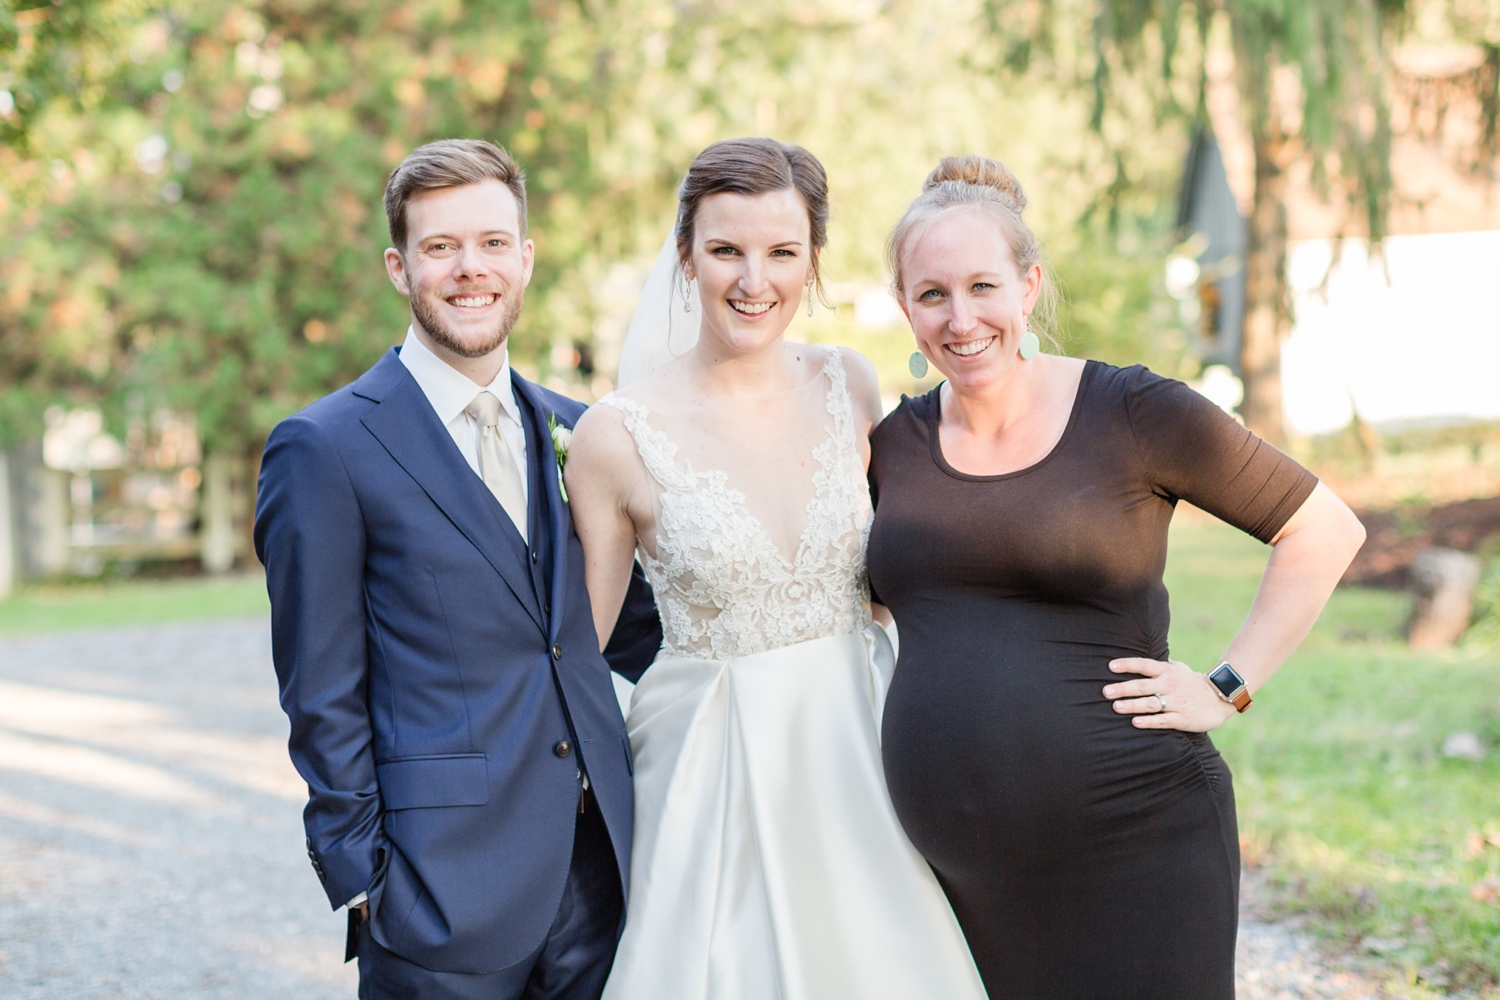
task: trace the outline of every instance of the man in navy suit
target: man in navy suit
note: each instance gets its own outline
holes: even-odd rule
[[[349,906],[349,955],[359,959],[360,998],[442,1000],[597,999],[608,973],[623,919],[633,823],[632,760],[609,668],[636,680],[654,656],[662,636],[649,589],[637,572],[619,629],[602,655],[584,583],[583,554],[561,491],[552,425],[571,427],[584,405],[527,382],[509,367],[507,346],[533,267],[523,174],[507,152],[488,142],[450,139],[416,149],[391,175],[384,198],[393,245],[384,255],[391,282],[411,303],[408,336],[358,380],[281,422],[269,438],[262,466],[255,535],[272,602],[273,651],[294,765],[310,787],[304,818],[309,856],[334,908]]]

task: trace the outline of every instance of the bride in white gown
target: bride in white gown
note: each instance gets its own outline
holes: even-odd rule
[[[894,657],[885,632],[871,620],[863,549],[872,508],[865,479],[869,431],[881,410],[869,361],[849,350],[785,343],[782,335],[806,293],[811,302],[828,213],[822,166],[807,151],[762,139],[718,143],[699,154],[683,183],[677,231],[644,294],[622,364],[622,388],[585,414],[572,439],[565,478],[600,636],[611,634],[637,552],[656,593],[666,645],[634,691],[627,723],[635,759],[636,812],[628,916],[605,1000],[979,1000],[984,990],[946,896],[898,824],[883,780],[878,723]]]

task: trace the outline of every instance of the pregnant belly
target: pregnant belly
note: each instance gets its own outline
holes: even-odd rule
[[[903,638],[902,658],[886,702],[882,740],[887,779],[898,814],[915,844],[940,871],[977,863],[1002,863],[1039,876],[1086,852],[1098,863],[1139,850],[1142,836],[1171,838],[1174,826],[1198,827],[1213,813],[1215,792],[1227,789],[1228,773],[1206,736],[1135,728],[1103,698],[1102,687],[1116,678],[1107,669],[1108,660],[1130,651],[1056,642],[1004,643],[981,649],[959,649],[951,642],[928,645]]]

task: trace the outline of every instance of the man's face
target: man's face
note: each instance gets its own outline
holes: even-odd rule
[[[502,346],[518,318],[533,268],[534,246],[522,236],[518,204],[508,188],[498,180],[488,179],[477,183],[418,192],[406,203],[407,247],[387,249],[384,260],[393,285],[410,300],[413,322],[441,347],[466,358],[484,357]]]

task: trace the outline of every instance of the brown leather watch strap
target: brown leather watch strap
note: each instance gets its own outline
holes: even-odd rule
[[[1248,710],[1252,703],[1252,699],[1247,687],[1241,689],[1232,700],[1233,705],[1239,713],[1243,713]]]

